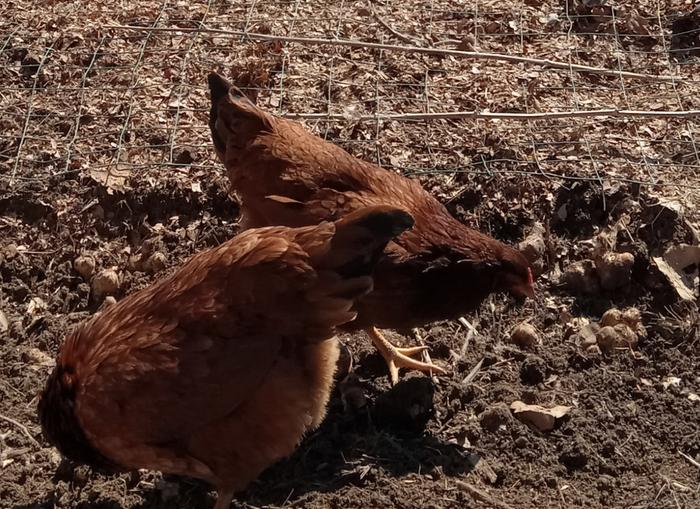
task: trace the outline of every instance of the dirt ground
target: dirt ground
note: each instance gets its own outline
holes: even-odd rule
[[[494,295],[464,321],[437,323],[415,331],[387,332],[396,342],[428,344],[431,358],[450,371],[437,379],[409,373],[390,391],[384,365],[364,335],[340,337],[353,353],[356,376],[369,405],[361,410],[345,409],[336,391],[324,424],[288,459],[270,469],[236,500],[241,507],[362,508],[690,508],[700,507],[700,319],[697,304],[699,256],[686,262],[673,282],[658,260],[670,248],[698,245],[700,186],[699,125],[696,117],[664,116],[574,117],[520,120],[428,119],[408,121],[386,115],[457,111],[524,113],[602,109],[673,111],[700,109],[699,17],[678,18],[691,10],[690,2],[644,0],[631,7],[622,2],[419,1],[394,3],[274,1],[232,2],[125,1],[120,3],[99,1],[5,2],[0,12],[0,508],[64,508],[145,509],[212,506],[209,487],[147,471],[109,478],[67,463],[42,438],[36,415],[37,398],[65,332],[100,308],[90,284],[73,266],[79,255],[94,257],[97,271],[113,268],[121,277],[116,299],[144,286],[197,252],[237,233],[238,207],[212,150],[207,125],[206,73],[216,68],[255,96],[259,104],[281,114],[302,114],[309,128],[358,155],[420,180],[459,220],[517,245],[541,225],[536,300],[519,305],[504,296]],[[201,25],[215,29],[509,54],[676,78],[663,81],[459,56],[285,42],[260,42],[225,33],[125,30],[110,25],[190,29]],[[594,328],[608,309],[632,307],[642,313],[636,344],[607,348]],[[599,274],[572,281],[572,265],[593,259],[604,253],[630,253],[635,261],[616,288],[600,288]],[[549,432],[524,423],[509,407],[514,401],[571,408]],[[539,341],[526,347],[511,342],[511,331],[525,320],[537,329]]]

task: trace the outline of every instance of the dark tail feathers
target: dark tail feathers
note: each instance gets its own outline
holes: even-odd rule
[[[331,249],[323,263],[328,267],[333,269],[343,277],[357,277],[371,274],[375,265],[389,242],[396,237],[413,226],[415,220],[408,212],[395,207],[382,205],[364,208],[356,211],[335,222],[336,232],[331,243]]]
[[[234,87],[233,85],[217,73],[213,72],[208,75],[208,81],[212,106],[219,102],[219,100],[228,95],[229,90]]]
[[[213,142],[217,151],[222,155],[226,152],[227,146],[242,147],[262,129],[269,129],[269,117],[247,98],[242,91],[214,71],[208,75],[208,81],[210,92],[211,103],[209,123]],[[234,142],[229,145],[230,138]]]
[[[357,228],[364,229],[369,232],[377,238],[387,242],[410,228],[414,225],[414,219],[408,212],[398,207],[386,205],[380,205],[376,206],[372,206],[357,210],[343,217],[335,222],[337,231],[336,237],[341,234],[344,230]]]

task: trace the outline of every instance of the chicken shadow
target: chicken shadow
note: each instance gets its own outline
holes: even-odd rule
[[[390,390],[378,393],[375,399],[362,408],[347,409],[337,389],[330,402],[328,414],[321,427],[305,439],[293,455],[270,468],[243,493],[238,496],[232,507],[290,505],[312,492],[332,492],[348,485],[360,486],[383,476],[399,478],[410,474],[456,476],[472,471],[480,460],[479,456],[456,444],[446,442],[431,435],[425,429],[433,413],[433,385],[428,377],[414,377],[402,381]],[[163,476],[165,483],[176,486],[177,494],[168,500],[163,499],[162,489],[144,490],[143,499],[134,509],[168,509],[176,507],[187,507],[209,509],[213,506],[212,488],[203,482],[171,476]],[[80,502],[75,508],[123,509],[121,501],[109,498],[93,502]],[[54,507],[54,500],[46,499],[27,505],[17,505],[12,509],[41,509]]]
[[[400,478],[411,474],[457,476],[473,471],[481,458],[458,445],[443,441],[427,433],[425,429],[433,412],[433,385],[428,377],[417,377],[404,380],[388,391],[378,392],[374,400],[361,409],[347,410],[337,389],[329,404],[328,414],[320,428],[305,439],[293,455],[270,468],[243,493],[239,494],[233,507],[295,506],[308,494],[332,492],[349,485],[361,486],[383,476]],[[210,508],[213,502],[207,498],[211,488],[197,481],[168,478],[180,483],[180,504],[187,502],[187,507]],[[138,509],[150,509],[161,506],[155,500],[142,504]]]
[[[293,502],[312,492],[331,492],[348,485],[361,486],[382,476],[400,478],[410,474],[456,476],[473,471],[479,461],[479,456],[458,445],[441,440],[424,431],[432,413],[433,385],[428,377],[418,377],[404,380],[388,391],[380,394],[373,403],[360,410],[347,411],[337,393],[329,405],[329,414],[320,428],[306,439],[292,456],[269,469],[239,499],[255,506],[280,505]]]

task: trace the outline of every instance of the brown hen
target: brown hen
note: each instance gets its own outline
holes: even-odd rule
[[[128,297],[85,322],[66,338],[38,406],[44,436],[70,459],[108,470],[150,469],[202,479],[214,485],[218,493],[216,509],[228,508],[234,493],[242,490],[269,465],[291,453],[306,431],[315,428],[324,417],[339,352],[333,328],[355,318],[354,300],[372,290],[372,269],[388,241],[412,225],[411,215],[390,206],[362,209],[338,221],[296,229],[273,227],[249,230],[218,247],[195,255],[175,273]]]
[[[244,228],[269,225],[301,226],[338,218],[361,207],[380,204],[389,204],[401,207],[413,214],[415,226],[390,243],[376,270],[374,291],[360,300],[357,308],[360,314],[346,329],[365,329],[388,364],[392,383],[397,383],[399,367],[442,373],[442,368],[410,358],[425,348],[397,348],[386,340],[376,328],[409,328],[437,320],[454,318],[477,307],[487,295],[494,291],[505,291],[521,298],[534,296],[532,276],[527,260],[520,252],[488,236],[467,227],[452,217],[444,206],[423,189],[419,183],[354,157],[341,148],[310,133],[299,123],[274,116],[254,105],[238,90],[217,74],[211,73],[209,81],[212,102],[209,123],[216,152],[226,168],[233,188],[241,197]]]

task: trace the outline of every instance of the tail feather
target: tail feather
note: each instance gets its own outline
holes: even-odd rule
[[[234,88],[231,83],[216,72],[213,72],[208,75],[208,81],[211,97],[212,105],[218,103],[220,99],[226,97],[231,89]]]
[[[335,222],[333,229],[329,223],[325,223],[316,228],[307,229],[308,236],[304,235],[296,239],[311,257],[311,264],[316,270],[319,276],[315,287],[307,293],[306,299],[315,309],[317,323],[322,324],[321,330],[325,327],[333,327],[355,320],[357,313],[354,307],[356,300],[373,291],[373,274],[375,266],[382,255],[387,244],[394,238],[413,226],[412,215],[398,208],[386,206],[376,206],[358,210]],[[328,236],[320,242],[318,236],[319,228],[325,228]]]
[[[226,154],[227,144],[231,147],[243,147],[262,130],[269,130],[271,126],[271,117],[261,110],[246,97],[243,92],[218,74],[213,72],[208,75],[211,103],[209,119],[209,125],[214,145],[220,155]]]
[[[360,209],[347,215],[336,222],[336,237],[347,235],[345,232],[354,231],[357,229],[368,231],[379,240],[387,242],[410,228],[414,225],[414,218],[406,211],[397,207],[386,205],[379,205]]]
[[[356,211],[335,222],[335,233],[331,241],[329,250],[319,262],[321,266],[332,269],[343,277],[349,278],[370,275],[388,243],[394,238],[412,227],[414,223],[413,217],[405,211],[395,207],[382,205],[364,208]]]

